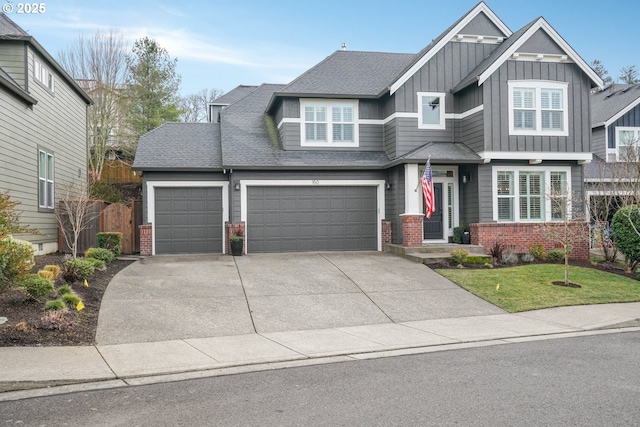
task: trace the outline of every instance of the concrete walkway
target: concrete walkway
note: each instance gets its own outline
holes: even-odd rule
[[[121,327],[123,341],[108,333],[111,326],[105,326],[101,311],[101,340],[122,341],[82,347],[0,347],[0,392],[0,401],[80,390],[117,387],[283,367],[419,353],[474,346],[491,345],[592,333],[605,333],[609,330],[640,330],[640,303],[563,307],[513,314],[491,312],[429,319],[391,320],[400,313],[415,313],[412,309],[392,310],[393,306],[375,293],[390,293],[388,286],[380,283],[365,293],[386,317],[380,323],[362,323],[369,318],[365,309],[362,315],[341,317],[352,324],[283,330],[281,324],[299,324],[297,319],[287,323],[287,314],[278,320],[257,320],[256,329],[228,335],[237,326],[230,322],[228,328],[209,326],[223,335],[189,336],[128,342],[138,336],[135,313]],[[185,314],[196,300],[202,299],[201,306],[217,305],[221,298],[220,310],[235,304],[240,307],[244,297],[238,294],[238,283],[222,273],[225,269],[234,270],[235,261],[230,256],[215,262],[217,270],[208,279],[217,292],[189,298],[188,290],[183,288],[182,299],[171,296],[144,303],[162,316],[175,310],[164,307],[182,307],[179,314],[198,322],[197,313]],[[127,286],[138,286],[141,293],[160,282],[142,274],[137,285],[128,279],[145,270],[170,283],[178,269],[163,270],[155,257],[134,264],[115,278],[113,284],[121,283],[122,289],[107,298],[105,302],[120,301],[122,314],[140,304],[139,295],[126,305]],[[370,283],[371,288],[379,280],[357,278],[358,273],[366,278],[372,261],[379,265],[405,261],[379,253],[377,258],[354,254],[349,272],[344,254],[319,254],[350,277]],[[249,306],[253,305],[252,292],[258,297],[278,297],[278,289],[258,291],[247,283],[261,283],[258,266],[270,257],[255,256],[235,259]],[[334,287],[344,283],[330,268],[322,276],[330,291],[320,296],[336,294]],[[183,334],[196,329],[175,326],[170,329],[171,334]],[[288,289],[280,303],[296,301]],[[231,302],[219,295],[220,288],[228,289]],[[434,273],[419,265],[422,279]],[[319,273],[316,267],[308,266],[301,271]],[[416,289],[416,299],[420,300],[425,289]],[[292,277],[293,272],[281,271],[284,279]],[[154,295],[158,297],[166,290],[160,286]],[[288,313],[304,313],[298,306]],[[187,272],[189,260],[172,260],[184,263]],[[321,305],[336,304],[319,299]],[[388,298],[405,302],[410,298]],[[448,303],[453,309],[456,304],[452,298]],[[255,268],[242,267],[243,262]],[[257,276],[250,281],[251,271]],[[316,295],[307,290],[303,295]],[[353,290],[344,294],[360,294]],[[159,330],[166,326],[160,322]]]

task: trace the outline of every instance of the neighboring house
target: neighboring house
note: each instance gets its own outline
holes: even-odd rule
[[[634,203],[640,194],[640,179],[638,167],[640,160],[640,84],[612,84],[601,91],[594,93],[591,98],[592,110],[592,136],[593,162],[585,167],[585,188],[592,220],[609,221],[620,206],[630,203]]]
[[[552,209],[546,195],[552,189],[583,193],[583,165],[591,161],[590,90],[603,85],[601,79],[542,17],[513,33],[482,1],[417,54],[337,51],[287,85],[240,86],[211,108],[212,124],[166,124],[141,137],[134,168],[142,171],[150,253],[217,252],[225,251],[225,227],[245,227],[246,252],[272,252],[338,250],[380,250],[389,242],[411,246],[450,240],[455,225],[471,224],[471,242],[488,247],[499,241],[527,253],[531,242],[554,246],[541,235],[542,222],[562,221],[564,213]],[[428,158],[432,164],[436,210],[429,220],[425,217],[420,181]],[[576,202],[571,208],[582,213],[584,204]],[[579,256],[588,256],[588,246],[579,250]]]
[[[33,243],[38,255],[58,250],[58,225],[54,211],[57,203],[56,191],[66,184],[75,181],[87,182],[86,110],[92,101],[37,41],[5,15],[0,13],[0,191],[9,190],[11,198],[19,202],[20,223],[39,230],[42,235],[21,235],[20,237]]]

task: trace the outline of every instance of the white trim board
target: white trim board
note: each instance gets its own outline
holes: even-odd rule
[[[146,185],[147,189],[146,200],[147,198],[147,222],[152,225],[152,255],[156,255],[156,244],[155,240],[156,236],[155,225],[155,188],[200,187],[222,187],[222,222],[221,226],[223,231],[222,248],[222,253],[225,254],[225,235],[224,231],[225,223],[229,221],[229,181],[147,181]]]
[[[606,133],[606,127],[608,127],[623,116],[624,115],[640,104],[640,97],[634,101],[626,106],[625,108],[621,110],[609,119],[608,120],[604,122],[605,130]]]
[[[520,152],[498,151],[484,151],[478,153],[479,157],[487,162],[494,160],[527,160],[536,162],[540,161],[549,160],[575,161],[584,162],[590,162],[592,159],[592,153],[581,153],[559,152]]]
[[[386,210],[385,201],[385,180],[318,180],[307,179],[303,180],[240,180],[240,191],[241,221],[245,223],[246,250],[249,254],[250,239],[247,234],[248,230],[248,223],[247,200],[248,194],[247,187],[256,186],[373,186],[377,187],[377,241],[378,251],[382,251],[382,220],[384,219]]]

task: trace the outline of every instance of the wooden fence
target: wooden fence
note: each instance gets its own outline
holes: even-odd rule
[[[139,172],[132,171],[131,162],[118,159],[113,160],[105,160],[101,176],[101,180],[107,183],[111,184],[134,183],[142,183],[142,178]]]
[[[97,238],[96,236],[98,232],[123,232],[123,243],[122,254],[129,254],[140,252],[139,241],[139,227],[142,223],[142,200],[132,200],[129,206],[119,203],[115,203],[109,204],[102,201],[93,201],[89,209],[91,220],[86,229],[81,232],[79,236],[77,251],[79,255],[91,247],[97,247]],[[62,229],[59,229],[58,248],[58,252],[70,253],[71,251],[63,235]],[[62,202],[60,206],[61,211],[65,211]],[[66,224],[65,228],[70,228]]]

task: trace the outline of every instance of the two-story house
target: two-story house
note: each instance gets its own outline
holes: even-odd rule
[[[212,124],[167,124],[141,137],[134,167],[144,172],[145,219],[149,224],[153,253],[224,252],[224,223],[244,225],[247,252],[273,252],[331,250],[381,250],[387,241],[408,246],[449,241],[455,225],[471,224],[471,242],[489,247],[498,240],[526,253],[531,242],[553,246],[540,235],[540,223],[560,221],[573,210],[583,211],[583,204],[577,201],[567,210],[554,210],[547,196],[551,190],[583,193],[583,165],[591,161],[590,89],[603,85],[599,77],[542,17],[513,33],[482,1],[416,54],[337,51],[286,85],[241,86],[211,108]],[[428,159],[432,167],[436,211],[426,218],[420,180]]]
[[[39,43],[4,14],[0,13],[0,190],[8,191],[13,200],[20,202],[20,223],[38,229],[41,235],[24,235],[19,237],[34,243],[36,254],[55,252],[58,248],[58,224],[55,213],[56,205],[56,189],[63,185],[76,181],[86,182],[87,173],[86,110],[92,101],[86,94]]]

